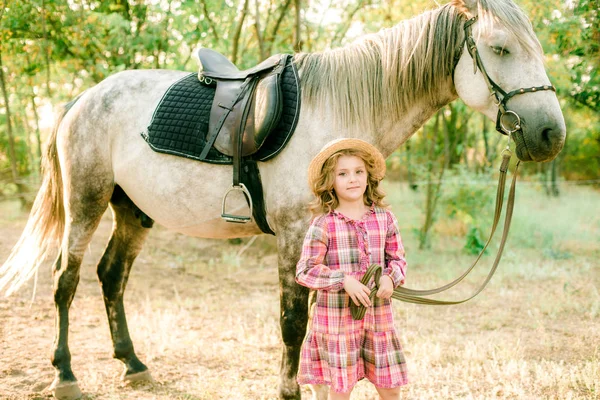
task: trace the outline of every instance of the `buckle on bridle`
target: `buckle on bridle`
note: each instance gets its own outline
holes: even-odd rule
[[[496,120],[496,130],[502,134],[510,137],[511,133],[514,133],[521,130],[521,119],[517,113],[513,111],[504,111],[498,110],[498,117]]]
[[[521,123],[520,118],[516,112],[508,110],[501,113],[498,118],[497,130],[499,126],[505,135],[509,135],[521,129]]]

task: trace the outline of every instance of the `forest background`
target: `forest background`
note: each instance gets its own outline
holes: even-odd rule
[[[521,167],[512,227],[500,267],[485,292],[461,306],[439,308],[400,303],[394,305],[396,326],[401,329],[412,382],[403,392],[409,399],[600,399],[600,139],[600,5],[597,0],[517,0],[530,19],[544,49],[548,74],[556,89],[568,127],[565,149],[552,163],[527,163]],[[125,69],[160,68],[196,71],[195,49],[208,46],[226,55],[241,68],[249,67],[272,54],[321,51],[348,43],[364,33],[376,32],[439,5],[433,0],[0,0],[0,262],[5,261],[27,222],[27,211],[40,183],[40,155],[54,120],[54,109],[110,75]],[[72,307],[70,335],[74,369],[87,399],[276,399],[281,347],[276,241],[269,235],[228,241],[188,238],[156,225],[133,268],[126,299],[132,336],[139,355],[149,366],[157,382],[147,387],[122,388],[119,362],[111,358],[110,336],[95,270],[113,225],[107,212],[85,256],[78,293]],[[494,130],[494,123],[456,101],[442,109],[404,145],[388,158],[387,199],[398,217],[409,263],[409,287],[417,289],[435,288],[456,278],[480,250],[491,226],[498,161],[506,140]],[[54,333],[51,268],[43,267],[38,277],[11,298],[0,298],[0,399],[46,398],[55,372],[48,360]],[[488,274],[481,267],[445,299],[457,300],[469,297]],[[377,394],[363,381],[355,389],[356,399],[371,399]],[[491,265],[498,242],[493,241],[481,264]]]
[[[19,198],[26,207],[31,202],[39,184],[40,161],[44,140],[54,121],[53,107],[67,101],[112,74],[126,69],[163,68],[194,71],[199,68],[194,51],[200,47],[212,48],[226,55],[241,68],[252,66],[272,54],[321,51],[343,45],[366,33],[375,32],[438,5],[432,0],[403,1],[398,0],[129,0],[91,1],[87,0],[3,0],[0,16],[0,200]],[[547,68],[562,105],[568,132],[565,148],[554,162],[543,164],[528,163],[522,173],[526,178],[540,183],[548,196],[559,196],[561,184],[583,184],[598,187],[600,174],[600,26],[597,1],[521,0],[519,4],[529,16],[545,51]],[[444,191],[441,183],[452,175],[471,181],[487,172],[505,143],[495,131],[491,121],[467,108],[459,100],[442,109],[404,146],[388,159],[391,178],[407,181],[412,190],[426,189],[425,216],[419,235],[421,247],[428,246],[430,230],[436,220],[438,201]],[[481,228],[474,222],[469,240],[479,242]]]

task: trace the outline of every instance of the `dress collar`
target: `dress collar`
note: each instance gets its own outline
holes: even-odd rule
[[[335,216],[345,221],[346,222],[352,223],[356,223],[364,221],[372,214],[375,213],[375,203],[372,203],[370,207],[359,220],[356,220],[351,218],[336,210],[332,210],[330,213]]]

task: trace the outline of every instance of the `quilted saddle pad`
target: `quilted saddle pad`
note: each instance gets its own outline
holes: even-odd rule
[[[160,152],[217,164],[232,164],[232,157],[223,154],[213,147],[209,152],[206,159],[201,159],[200,155],[206,142],[211,105],[216,89],[199,82],[197,73],[190,73],[172,85],[166,92],[155,110],[147,132],[141,134],[153,150]],[[282,114],[276,129],[268,136],[260,149],[251,158],[257,161],[265,161],[277,155],[286,146],[294,131],[300,114],[300,87],[297,69],[290,56],[283,73],[281,82],[283,103]]]

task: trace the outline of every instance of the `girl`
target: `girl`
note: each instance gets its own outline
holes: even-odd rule
[[[348,399],[355,384],[364,377],[373,383],[382,399],[400,399],[400,386],[407,383],[405,358],[393,322],[391,296],[394,288],[404,283],[406,264],[396,218],[385,206],[383,193],[378,186],[386,171],[385,159],[375,147],[359,139],[340,139],[329,142],[311,162],[308,171],[310,186],[316,198],[310,205],[314,218],[305,237],[301,258],[297,265],[296,282],[318,292],[312,321],[302,347],[298,380],[299,384],[329,385],[329,399]],[[384,267],[375,299],[371,302],[369,298],[370,288],[359,282],[369,266],[375,263]],[[352,320],[349,301],[369,307],[363,320]]]

